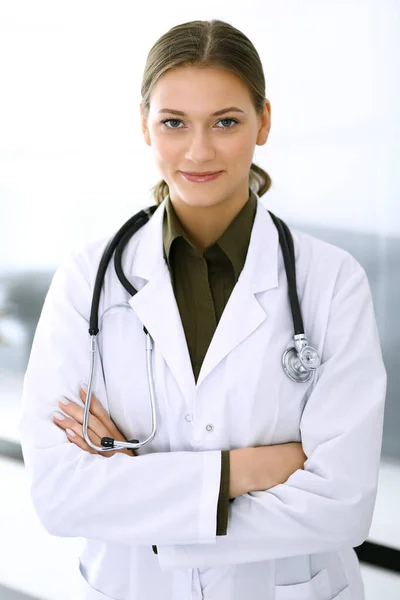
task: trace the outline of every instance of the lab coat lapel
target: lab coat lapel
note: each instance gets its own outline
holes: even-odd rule
[[[226,356],[251,334],[267,318],[267,314],[255,295],[278,286],[278,255],[279,239],[277,230],[268,212],[258,199],[257,210],[253,226],[245,263],[237,282],[231,293],[209,347],[202,365],[197,384],[200,385],[207,376],[217,365]]]
[[[130,272],[133,284],[138,291],[129,302],[139,319],[147,329],[165,360],[177,383],[184,397],[189,399],[195,391],[195,381],[185,335],[174,293],[167,264],[163,255],[162,225],[165,206],[164,200],[143,229],[138,245],[133,253]],[[128,265],[126,273],[130,273]]]
[[[151,219],[143,228],[139,242],[132,256],[127,255],[133,284],[138,291],[129,301],[138,317],[148,330],[163,356],[185,398],[190,398],[195,390],[195,382],[184,331],[174,294],[167,265],[163,256],[162,224],[165,207],[165,200],[157,209]],[[276,287],[278,283],[278,233],[268,212],[258,198],[258,204],[245,264],[222,315],[203,362],[197,384],[198,386],[223,358],[252,333],[266,318],[267,314],[254,294]]]

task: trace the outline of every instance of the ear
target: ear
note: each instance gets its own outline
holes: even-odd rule
[[[149,146],[151,146],[151,141],[149,132],[148,127],[148,117],[144,115],[143,110],[143,106],[141,102],[140,104],[141,124],[142,131],[144,138],[145,143]]]
[[[259,128],[257,136],[256,145],[264,145],[267,141],[270,130],[271,124],[271,105],[268,99],[266,99],[264,106],[263,114],[259,118]]]

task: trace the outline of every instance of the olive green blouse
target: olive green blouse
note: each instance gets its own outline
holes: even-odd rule
[[[163,225],[163,234],[164,256],[170,272],[171,280],[187,343],[195,380],[197,382],[202,363],[226,304],[244,266],[257,206],[257,198],[249,188],[249,199],[216,242],[207,248],[200,254],[194,246],[177,217],[169,197],[166,198]],[[227,535],[230,476],[229,450],[221,450],[221,480],[217,514],[217,527],[216,535]],[[157,553],[156,546],[152,550]]]

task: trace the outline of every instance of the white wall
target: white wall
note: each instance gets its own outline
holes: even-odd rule
[[[388,235],[400,236],[400,212],[398,208],[400,137],[399,44],[400,4],[398,0],[253,0],[204,0],[195,7],[185,0],[139,4],[131,0],[0,0],[0,271],[55,266],[68,248],[88,238],[109,235],[137,210],[152,203],[149,189],[159,178],[152,161],[151,151],[142,140],[139,117],[140,84],[147,52],[159,36],[175,24],[195,19],[220,18],[243,30],[255,44],[263,62],[272,110],[272,130],[267,144],[255,151],[254,160],[269,172],[274,183],[263,204],[288,221],[376,233],[383,239]],[[0,563],[0,582],[48,599],[68,597],[65,576],[71,582],[76,564],[77,540],[54,539],[41,529],[28,498],[28,488],[21,465],[12,472],[0,466],[0,481],[6,482],[6,494],[0,497],[0,529],[4,540]],[[398,473],[381,478],[390,505],[377,502],[371,539],[396,546],[399,538],[392,491]],[[370,579],[367,600],[377,598]],[[398,580],[395,594],[382,592],[387,600],[398,596]],[[1,415],[3,427],[8,417],[3,404]],[[2,387],[0,402],[5,401]]]
[[[64,251],[81,240],[109,234],[140,208],[152,203],[149,189],[159,178],[152,162],[151,150],[143,143],[139,120],[140,82],[147,52],[158,37],[175,24],[194,19],[221,18],[242,29],[254,43],[263,61],[267,84],[267,95],[272,105],[272,129],[267,145],[256,148],[255,159],[271,176],[275,184],[263,201],[269,208],[287,220],[400,236],[400,212],[397,207],[400,112],[399,74],[398,70],[400,6],[396,0],[322,0],[246,1],[232,0],[228,5],[220,0],[205,0],[196,8],[180,0],[167,3],[135,3],[123,0],[114,3],[100,0],[58,1],[0,0],[0,241],[0,269],[55,265]]]

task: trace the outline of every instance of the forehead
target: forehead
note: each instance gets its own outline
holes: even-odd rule
[[[214,111],[234,104],[245,111],[252,102],[250,92],[246,84],[236,75],[222,68],[216,67],[197,67],[186,66],[170,69],[162,75],[153,88],[150,100],[150,110],[154,112],[164,108],[170,108],[198,114],[209,114]]]

